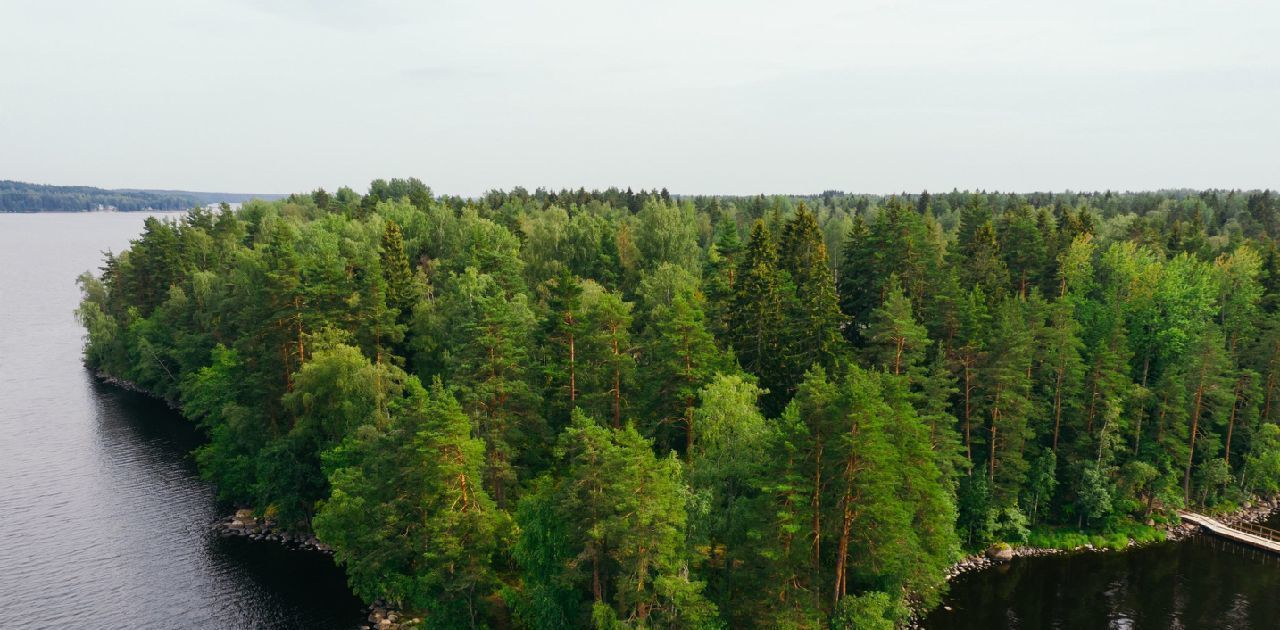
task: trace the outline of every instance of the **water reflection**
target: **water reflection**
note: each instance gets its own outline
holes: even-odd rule
[[[1274,629],[1280,619],[1280,563],[1275,556],[1211,537],[1197,536],[1179,543],[1165,543],[1135,550],[1019,559],[988,571],[965,575],[955,581],[945,604],[953,610],[936,609],[925,619],[926,628],[1065,628],[1103,628]]]
[[[360,619],[360,605],[347,591],[342,574],[326,556],[286,550],[267,543],[213,537],[207,526],[230,508],[218,505],[209,486],[198,478],[189,452],[201,439],[188,423],[161,404],[144,397],[97,384],[80,364],[81,331],[71,315],[77,301],[74,276],[99,264],[100,250],[119,250],[141,229],[142,215],[0,216],[0,431],[0,628],[350,628]]]

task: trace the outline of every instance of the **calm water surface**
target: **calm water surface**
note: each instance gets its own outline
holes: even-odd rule
[[[0,628],[351,628],[360,620],[360,605],[346,589],[342,574],[325,555],[281,549],[273,544],[212,537],[207,526],[229,509],[216,503],[211,487],[197,478],[189,453],[200,439],[178,415],[149,399],[96,384],[80,363],[82,333],[71,314],[79,299],[74,277],[100,265],[102,250],[120,251],[141,231],[144,214],[91,214],[0,215]]]
[[[1018,559],[985,571],[962,576],[955,581],[945,603],[951,610],[940,607],[927,616],[924,626],[931,629],[1109,629],[1183,629],[1266,630],[1280,628],[1280,557],[1207,536],[1195,536],[1181,542],[1159,544],[1129,551]]]

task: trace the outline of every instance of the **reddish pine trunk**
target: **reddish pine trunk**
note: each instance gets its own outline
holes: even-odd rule
[[[613,351],[615,358],[613,397],[614,415],[614,428],[620,428],[621,424],[620,397],[620,369],[616,367],[617,358],[619,354],[619,345],[616,335],[617,331],[615,326],[614,333],[614,337],[612,341]]]
[[[1231,410],[1225,444],[1225,462],[1230,465],[1231,446],[1234,424],[1236,418],[1243,387],[1244,383],[1244,379],[1242,378],[1236,382],[1235,394]]]
[[[1198,423],[1201,412],[1205,387],[1204,381],[1207,370],[1207,359],[1202,359],[1202,364],[1194,400],[1191,431],[1189,439],[1189,451],[1184,476],[1184,503],[1190,506],[1190,481],[1194,457],[1196,437],[1198,430]]]
[[[971,362],[967,358],[964,366],[964,373],[965,385],[964,389],[965,443],[967,458],[971,465],[973,461],[971,438],[971,395],[973,388],[973,382],[971,366]]]
[[[569,389],[571,408],[576,400],[576,354],[575,339],[572,333],[569,337]]]
[[[820,433],[816,439],[814,470],[814,485],[811,499],[813,548],[812,559],[813,581],[812,587],[816,594],[820,581],[821,567],[820,560],[821,538],[821,484],[822,458],[824,445]]]
[[[993,399],[993,407],[991,415],[989,459],[988,465],[989,469],[989,481],[994,487],[994,476],[996,465],[998,423],[1002,414],[1001,407],[1001,396],[1002,390],[1001,386],[997,385]]]
[[[1052,449],[1056,454],[1060,432],[1060,426],[1062,411],[1062,384],[1064,379],[1065,369],[1065,358],[1059,366],[1056,375],[1054,406],[1054,427],[1052,443]]]
[[[1262,418],[1265,422],[1270,419],[1273,396],[1276,380],[1276,374],[1273,370],[1268,376],[1267,383],[1265,390],[1265,397]]]

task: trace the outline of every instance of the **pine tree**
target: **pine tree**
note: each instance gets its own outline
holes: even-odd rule
[[[641,626],[683,626],[709,622],[715,618],[717,609],[700,594],[704,584],[688,579],[686,506],[688,498],[681,465],[674,457],[656,458],[649,443],[630,427],[620,431],[603,428],[579,412],[559,440],[557,454],[563,474],[541,486],[567,520],[563,545],[574,561],[559,563],[566,571],[562,581],[588,584],[593,604],[591,614],[596,620],[625,621]],[[586,620],[578,617],[575,626]]]
[[[998,228],[1000,251],[1003,256],[1005,264],[1013,277],[1015,293],[1020,297],[1026,297],[1034,282],[1041,274],[1048,259],[1045,238],[1052,235],[1042,230],[1030,205],[1025,203],[1018,203],[1002,215]]]
[[[868,341],[867,356],[870,363],[894,375],[909,375],[917,384],[923,377],[918,373],[924,361],[929,341],[925,328],[916,321],[912,313],[911,303],[905,296],[897,279],[894,275],[889,282],[888,294],[883,304],[871,313],[871,321],[866,333]]]
[[[837,492],[836,545],[833,610],[850,591],[883,590],[894,593],[904,589],[934,602],[943,583],[937,576],[940,569],[950,564],[957,555],[959,546],[952,527],[956,512],[930,443],[927,430],[914,411],[904,380],[854,368],[840,385],[840,416],[843,426],[832,446],[836,465],[833,481]]]
[[[897,458],[895,465],[899,487],[895,494],[900,502],[905,503],[910,515],[913,535],[906,537],[908,545],[895,560],[900,561],[898,574],[885,581],[894,586],[900,585],[926,602],[937,602],[946,583],[940,577],[959,554],[959,541],[955,532],[956,508],[951,493],[952,478],[947,474],[957,453],[938,450],[929,425],[930,419],[919,415],[916,410],[919,398],[911,392],[905,379],[885,376],[881,378],[884,401],[893,410],[888,430]]]
[[[499,508],[505,508],[519,479],[518,468],[537,459],[540,446],[546,443],[545,426],[538,413],[539,397],[530,382],[530,343],[537,323],[524,294],[509,296],[492,277],[469,268],[465,273],[452,279],[449,294],[443,297],[446,314],[443,320],[448,341],[449,381],[455,386],[463,408],[472,419],[476,433],[484,439],[486,447],[485,479],[487,488]]]
[[[960,393],[958,414],[961,425],[966,458],[971,465],[975,462],[974,456],[978,439],[975,434],[978,428],[980,412],[980,371],[986,356],[989,330],[991,318],[987,306],[987,299],[979,287],[974,287],[965,297],[957,316],[959,333],[954,342],[950,359],[956,372]]]
[[[1000,245],[991,224],[987,223],[977,227],[969,247],[971,257],[966,260],[961,268],[966,271],[967,282],[972,286],[980,286],[993,299],[998,300],[1005,295],[1008,284],[1008,271],[1001,255]]]
[[[642,280],[640,291],[644,311],[642,328],[639,339],[639,365],[644,402],[648,417],[642,426],[664,452],[677,447],[686,448],[693,440],[693,415],[697,394],[717,373],[729,371],[732,359],[719,349],[707,328],[703,299],[697,288],[697,280],[679,267],[667,263]]]
[[[1027,444],[1031,436],[1028,424],[1032,412],[1031,399],[1032,334],[1027,324],[1024,302],[1008,298],[999,305],[993,325],[990,347],[991,353],[982,374],[986,413],[988,421],[986,441],[987,449],[986,463],[988,480],[993,489],[993,496],[1007,504],[1018,496],[1027,470],[1025,457]]]
[[[412,378],[407,379],[403,393],[387,401],[377,422],[363,426],[325,455],[324,464],[333,493],[321,505],[314,524],[316,533],[334,549],[336,560],[346,568],[353,591],[368,601],[382,599],[410,609],[426,611],[427,626],[478,625],[489,594],[497,583],[491,563],[502,518],[481,485],[484,443],[471,437],[470,423],[454,397],[437,382],[428,393]]]
[[[1038,345],[1041,351],[1039,363],[1043,396],[1052,412],[1051,449],[1056,453],[1064,421],[1071,425],[1080,412],[1080,399],[1084,377],[1085,367],[1082,355],[1084,344],[1080,337],[1081,328],[1075,317],[1075,303],[1066,297],[1061,297],[1050,305],[1047,324],[1042,328]]]
[[[907,559],[900,548],[906,541],[898,533],[911,531],[910,506],[896,496],[898,470],[887,424],[894,413],[883,400],[876,375],[854,367],[840,389],[842,430],[833,437],[832,454],[837,464],[832,481],[838,498],[834,513],[836,538],[832,609],[850,592],[868,586],[878,569],[883,572]]]
[[[1261,419],[1265,422],[1274,422],[1280,412],[1280,316],[1272,314],[1264,318],[1259,326],[1259,333],[1251,349],[1249,362],[1259,373],[1261,377],[1262,400]]]
[[[633,303],[623,301],[620,294],[606,291],[593,283],[587,283],[582,296],[584,334],[582,338],[581,351],[583,371],[581,405],[592,417],[609,418],[614,428],[622,428],[623,414],[634,386],[636,363],[630,330],[632,322]]]
[[[588,329],[583,313],[582,300],[582,288],[578,279],[565,267],[556,277],[546,284],[546,306],[547,314],[542,325],[543,347],[545,353],[543,370],[546,383],[545,403],[548,411],[547,416],[554,428],[566,424],[573,409],[577,407],[580,394],[581,363],[581,341]]]
[[[832,475],[832,453],[837,452],[833,445],[843,422],[838,401],[838,388],[828,380],[826,372],[820,368],[813,368],[807,373],[796,394],[783,412],[780,423],[784,429],[789,464],[783,476],[790,481],[782,495],[791,516],[784,522],[787,529],[781,537],[784,544],[779,555],[794,559],[802,546],[808,549],[807,575],[801,578],[797,575],[799,568],[794,562],[789,565],[791,579],[798,581],[812,600],[806,607],[795,601],[796,613],[803,614],[806,609],[821,610],[824,602],[823,591],[828,579],[823,566],[823,537],[830,526],[825,517],[830,510],[827,491]],[[804,530],[805,535],[798,540],[794,534]]]
[[[1231,382],[1227,376],[1228,362],[1221,333],[1216,326],[1209,326],[1192,347],[1191,358],[1193,362],[1188,370],[1187,385],[1190,393],[1191,403],[1187,453],[1183,479],[1184,503],[1191,505],[1191,484],[1193,467],[1196,460],[1197,438],[1210,430],[1209,416],[1221,410],[1231,399]]]

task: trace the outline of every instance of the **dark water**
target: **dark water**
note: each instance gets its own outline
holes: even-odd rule
[[[352,628],[360,618],[360,605],[346,589],[343,576],[327,556],[283,549],[271,544],[212,537],[207,526],[229,508],[217,505],[210,487],[198,479],[188,453],[199,438],[180,417],[152,400],[96,384],[80,363],[82,334],[72,315],[79,297],[73,280],[81,272],[98,266],[102,249],[120,250],[142,229],[142,214],[0,215],[0,628]]]
[[[1186,540],[1126,551],[1019,559],[985,571],[962,576],[954,582],[944,608],[935,609],[926,620],[925,628],[950,629],[1051,628],[1067,630],[1100,628],[1139,629],[1280,629],[1280,557],[1208,536],[1196,536]]]

